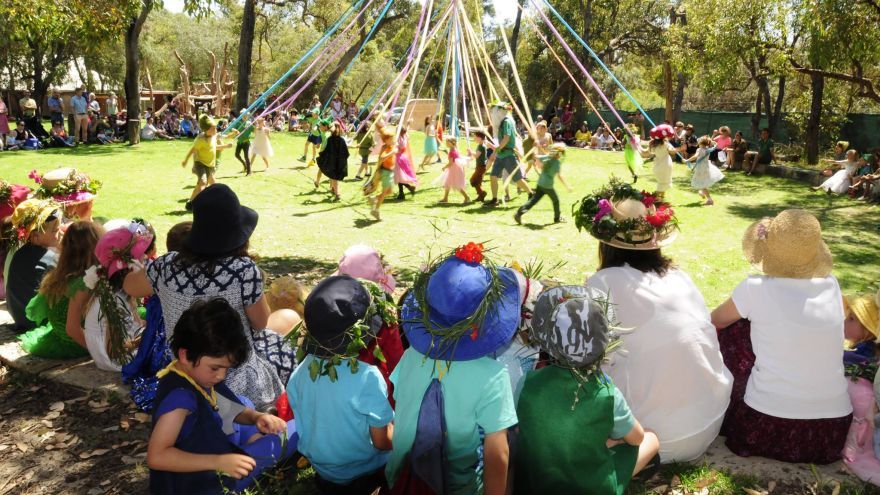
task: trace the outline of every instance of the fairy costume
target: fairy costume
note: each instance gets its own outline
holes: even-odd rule
[[[425,133],[426,135],[424,143],[424,155],[427,156],[436,155],[438,152],[437,129],[433,123],[429,123],[425,128]]]
[[[218,455],[236,453],[252,457],[256,462],[256,466],[247,477],[240,480],[218,475],[216,471],[203,471],[184,473],[150,470],[150,492],[168,494],[225,494],[231,490],[237,492],[249,487],[261,473],[278,462],[289,457],[296,451],[298,439],[293,421],[288,423],[286,438],[279,435],[269,434],[250,443],[246,443],[253,435],[259,432],[255,426],[238,424],[233,421],[248,405],[222,382],[209,390],[200,387],[187,375],[175,368],[173,363],[157,374],[160,378],[152,420],[154,426],[163,415],[180,408],[189,411],[174,446],[183,451],[195,454]]]
[[[710,162],[709,158],[711,154],[716,148],[708,148],[700,147],[697,151],[697,158],[694,165],[691,183],[692,187],[696,190],[708,189],[713,185],[724,178],[724,174],[716,166]]]
[[[400,184],[418,185],[418,180],[412,166],[412,162],[409,147],[409,142],[407,134],[402,132],[398,138],[398,151],[396,157],[396,165],[394,169],[394,175],[395,183]]]
[[[635,177],[643,169],[644,160],[641,155],[641,138],[636,135],[632,135],[626,142],[624,148],[624,159],[630,173]]]
[[[87,290],[82,277],[77,277],[69,282],[66,294],[51,304],[44,294],[38,293],[28,304],[26,310],[27,317],[39,326],[18,337],[23,349],[34,356],[56,359],[65,359],[88,356],[88,350],[82,347],[66,333],[67,316],[69,301],[77,292]]]
[[[449,158],[450,164],[437,181],[445,188],[458,191],[465,191],[467,184],[464,169],[468,159],[461,157],[456,148],[450,148],[449,152]]]
[[[347,163],[349,156],[349,151],[346,142],[341,136],[330,133],[328,133],[322,140],[321,148],[317,158],[317,164],[322,173],[329,178],[333,180],[343,180],[347,175]]]

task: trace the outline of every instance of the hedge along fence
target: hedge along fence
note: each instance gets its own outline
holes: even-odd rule
[[[751,136],[751,125],[752,113],[744,112],[714,111],[682,111],[680,119],[683,123],[694,125],[696,135],[711,134],[713,130],[726,124],[731,130],[731,135],[741,130],[748,141],[753,142],[757,140],[757,136]],[[880,146],[880,114],[847,114],[848,121],[841,129],[839,136],[821,136],[824,143],[832,143],[840,140],[849,141],[850,146],[862,152],[866,152]],[[801,133],[791,127],[783,116],[781,124],[773,138],[776,143],[789,143]],[[581,110],[576,117],[576,122],[587,121],[590,129],[595,130],[601,123],[598,117],[592,112]],[[665,120],[665,110],[661,108],[648,110],[648,114],[657,124]],[[600,110],[602,117],[613,128],[620,126],[613,114],[607,110]],[[759,129],[768,126],[766,117],[761,118]],[[645,121],[645,135],[651,126]],[[635,114],[629,111],[624,118],[630,118]]]

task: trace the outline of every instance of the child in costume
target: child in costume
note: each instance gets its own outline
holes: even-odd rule
[[[410,344],[392,375],[396,408],[394,447],[385,472],[393,493],[413,493],[414,488],[427,486],[436,493],[504,493],[507,485],[509,445],[507,429],[518,423],[509,374],[504,365],[490,356],[509,342],[519,326],[522,296],[514,271],[484,260],[483,245],[471,243],[456,249],[455,253],[430,266],[418,275],[413,288],[404,299],[401,312],[402,327]],[[482,445],[482,469],[477,468],[480,462],[478,451]]]
[[[709,158],[712,152],[716,149],[714,141],[707,136],[703,136],[698,143],[698,148],[696,153],[684,161],[695,163],[691,182],[692,186],[706,200],[705,205],[713,205],[714,202],[710,195],[709,188],[717,182],[724,178],[724,174],[711,162]]]
[[[389,268],[385,264],[380,254],[370,246],[360,244],[349,247],[344,253],[337,271],[333,275],[348,275],[352,277],[371,281],[379,285],[385,293],[387,300],[393,304],[392,296],[396,286],[396,282]],[[369,342],[366,348],[362,349],[358,357],[360,361],[367,363],[376,367],[382,375],[388,389],[388,396],[389,402],[393,408],[395,404],[393,397],[393,385],[390,380],[390,376],[400,360],[404,350],[398,323],[394,321],[382,325],[373,341]],[[382,352],[377,354],[376,347]]]
[[[572,190],[564,180],[561,174],[561,160],[564,156],[566,151],[566,147],[564,143],[554,143],[549,148],[549,155],[538,155],[534,160],[535,166],[541,171],[534,194],[531,197],[523,206],[519,208],[514,216],[515,221],[520,225],[522,215],[529,211],[545,195],[549,196],[553,204],[554,212],[554,223],[560,223],[562,220],[558,196],[554,188],[554,180],[557,176],[560,182],[570,191]]]
[[[477,193],[476,198],[476,202],[482,202],[485,198],[487,194],[482,185],[487,168],[487,164],[493,151],[487,141],[487,133],[482,130],[477,130],[473,132],[476,143],[476,148],[474,152],[469,151],[469,156],[475,159],[475,169],[470,179],[470,185],[475,188]]]
[[[58,257],[57,249],[60,239],[61,205],[51,199],[24,199],[27,195],[26,189],[18,194],[18,203],[11,216],[11,223],[15,233],[15,237],[10,250],[6,254],[6,260],[4,266],[4,281],[6,292],[6,305],[14,321],[13,330],[18,333],[33,329],[35,324],[26,317],[26,306],[36,294],[46,273],[57,265]]]
[[[150,493],[177,494],[199,493],[220,494],[243,490],[252,484],[261,472],[293,454],[296,449],[295,426],[274,416],[256,411],[223,384],[227,369],[246,361],[251,350],[238,314],[224,299],[197,300],[183,314],[175,326],[171,346],[176,359],[156,375],[160,378],[146,460],[150,471]]]
[[[425,118],[424,127],[425,138],[424,145],[424,158],[419,167],[420,171],[425,169],[426,166],[431,163],[431,159],[438,154],[438,142],[436,117],[432,115]]]
[[[411,194],[414,195],[418,184],[418,179],[412,166],[413,160],[409,148],[408,130],[412,122],[411,118],[400,130],[400,135],[397,142],[398,150],[396,157],[394,173],[395,182],[397,183],[399,192],[397,199],[404,200],[404,188],[408,189]]]
[[[8,263],[15,250],[18,239],[17,231],[12,228],[12,216],[17,206],[26,200],[31,191],[29,187],[15,184],[11,184],[0,178],[0,300],[6,300],[6,279]],[[23,232],[27,234],[27,229]]]
[[[305,145],[303,155],[299,160],[301,162],[306,162],[310,147],[311,147],[311,158],[308,162],[307,166],[309,167],[315,164],[316,155],[322,142],[322,134],[319,128],[320,118],[318,108],[312,108],[309,112],[309,116],[306,120],[309,126],[309,131]]]
[[[193,157],[192,173],[196,175],[197,181],[190,198],[185,204],[186,210],[192,210],[192,200],[206,187],[215,184],[214,175],[216,171],[218,152],[231,147],[232,143],[221,144],[217,135],[217,122],[211,117],[203,113],[199,119],[199,126],[202,132],[195,138],[192,146],[182,163],[182,167],[186,167],[191,156]],[[237,132],[233,130],[232,137],[237,137]]]
[[[132,222],[127,226],[107,231],[97,243],[95,254],[100,264],[90,267],[84,275],[84,283],[91,293],[85,309],[84,335],[87,348],[98,369],[121,372],[121,366],[130,360],[139,343],[144,324],[139,314],[137,301],[122,290],[123,279],[133,266],[139,266],[145,261],[147,253],[154,244],[154,236],[145,225]]]
[[[638,127],[633,124],[628,124],[628,128],[630,132],[630,136],[626,141],[624,147],[624,156],[628,169],[631,174],[633,179],[633,183],[637,183],[638,177],[637,172],[641,171],[643,166],[643,160],[642,155],[645,151],[641,145],[641,138],[639,135]]]
[[[353,143],[358,147],[358,153],[361,159],[361,164],[355,176],[355,180],[360,181],[363,177],[370,178],[370,171],[368,162],[371,151],[374,145],[374,140],[370,122],[366,121],[359,126]]]
[[[393,175],[393,171],[397,149],[394,143],[394,131],[383,127],[380,132],[382,140],[382,147],[380,152],[376,171],[369,186],[369,191],[378,189],[379,193],[375,198],[370,196],[369,201],[372,207],[371,214],[377,221],[381,219],[379,210],[384,200],[392,191],[394,183]]]
[[[269,134],[273,130],[266,124],[265,119],[261,117],[256,119],[254,126],[253,143],[250,152],[250,160],[252,164],[256,156],[260,156],[266,166],[267,171],[269,167],[269,159],[275,155],[269,138]]]
[[[675,130],[669,124],[661,124],[651,129],[649,133],[651,140],[649,144],[647,152],[641,152],[643,159],[653,158],[653,170],[657,184],[656,191],[659,199],[663,199],[667,190],[672,187],[673,156],[677,154],[677,150],[670,144],[669,140],[675,138]]]
[[[456,140],[453,136],[448,136],[445,141],[448,147],[448,163],[443,169],[443,174],[439,177],[438,182],[442,184],[444,189],[444,195],[439,203],[447,203],[450,190],[454,190],[460,192],[464,198],[463,204],[470,203],[470,198],[466,191],[465,170],[466,158],[461,157],[456,147]]]
[[[83,277],[87,269],[98,262],[94,252],[103,230],[100,226],[88,221],[78,221],[69,226],[62,240],[57,266],[46,274],[41,283],[39,292],[28,304],[26,310],[27,317],[39,326],[20,336],[22,348],[32,355],[48,358],[65,359],[88,355],[82,322],[90,292],[84,284]]]
[[[846,152],[846,160],[823,160],[841,168],[834,173],[820,185],[813,188],[813,190],[823,189],[829,194],[846,194],[852,182],[852,178],[857,172],[859,168],[858,159],[858,151],[851,149]],[[830,173],[832,169],[828,169],[827,173]]]
[[[519,431],[514,472],[514,493],[571,493],[605,495],[624,493],[632,476],[642,470],[658,454],[659,442],[654,432],[646,432],[631,412],[622,394],[602,371],[600,364],[606,353],[612,349],[616,339],[609,329],[607,297],[600,291],[582,286],[560,286],[545,291],[536,300],[529,337],[551,358],[549,365],[527,375],[517,408]]]
[[[236,142],[235,153],[235,157],[242,165],[246,176],[250,175],[252,162],[251,159],[251,148],[255,126],[249,123],[247,118],[245,118],[247,109],[242,109],[239,114],[241,118],[234,128],[239,134]]]
[[[321,148],[317,159],[318,170],[315,182],[316,189],[320,184],[321,176],[325,175],[330,179],[331,193],[335,201],[340,201],[339,182],[347,177],[347,164],[349,153],[345,140],[342,136],[343,131],[339,123],[326,120],[321,122],[321,128],[323,132]]]
[[[309,460],[317,473],[316,483],[322,493],[368,494],[385,485],[383,471],[391,447],[394,413],[387,399],[387,388],[377,367],[358,361],[357,356],[384,323],[396,322],[392,303],[388,302],[382,289],[375,283],[357,280],[346,275],[328,277],[311,291],[305,305],[305,325],[307,332],[301,352],[306,354],[292,375],[287,386],[288,399],[295,415],[299,434],[298,450]]]

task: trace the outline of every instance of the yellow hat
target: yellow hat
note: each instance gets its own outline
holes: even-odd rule
[[[304,313],[304,302],[308,294],[304,286],[292,275],[287,275],[277,279],[271,284],[266,292],[266,298],[272,311],[276,311],[280,309],[290,309],[295,311],[302,317]]]
[[[864,295],[857,297],[844,296],[844,301],[845,309],[852,312],[863,326],[876,338],[878,337],[878,324],[880,324],[880,311],[873,297]]]
[[[15,230],[18,241],[22,243],[28,242],[30,235],[34,231],[43,231],[45,225],[50,218],[61,216],[58,212],[60,205],[52,199],[28,199],[19,204],[15,209],[11,218],[12,224]]]

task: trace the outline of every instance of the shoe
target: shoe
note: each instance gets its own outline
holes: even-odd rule
[[[517,211],[514,216],[514,220],[515,220],[517,224],[521,225],[521,221],[522,213],[521,213],[518,211]]]
[[[410,186],[407,186],[407,188],[412,196],[414,196],[417,190],[415,186]]]
[[[381,219],[380,214],[378,209],[372,209],[370,213],[377,221],[381,221]]]
[[[192,211],[193,207],[192,206],[192,202],[191,200],[187,200],[185,204],[185,209],[188,211]]]
[[[637,174],[633,174],[632,178],[633,178],[632,184],[633,184],[637,183],[638,179],[639,178]]]
[[[405,196],[403,192],[400,192],[396,198],[399,201],[403,201],[405,198]]]
[[[504,201],[506,202],[510,202],[510,200],[511,200],[509,195],[505,195],[504,197]]]
[[[354,179],[356,181],[361,181],[362,179],[362,177],[358,175],[356,175]]]
[[[301,156],[298,160],[298,161],[303,162],[305,162],[307,157],[305,156],[307,155],[305,155]]]
[[[497,198],[493,198],[493,199],[486,201],[483,202],[483,205],[489,207],[497,206],[499,203],[498,199]]]
[[[483,202],[488,193],[484,192],[483,193],[479,193],[476,198],[477,203],[478,202]]]
[[[314,158],[307,163],[307,167],[311,167],[316,165]]]
[[[533,198],[534,194],[534,192],[528,193],[528,196],[527,196],[529,200]]]
[[[708,199],[705,204],[709,206],[714,205],[714,200],[710,199]]]

